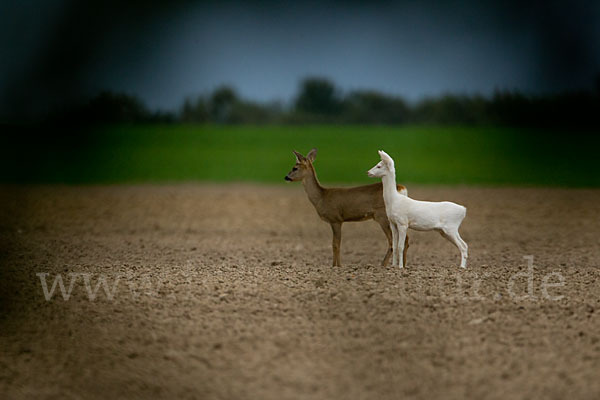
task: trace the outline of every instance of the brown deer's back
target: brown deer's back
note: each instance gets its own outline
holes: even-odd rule
[[[380,212],[385,209],[383,197],[383,184],[380,182],[375,184],[346,188],[332,188],[326,189],[321,211],[318,210],[322,219],[329,221],[358,221],[372,218],[376,212]],[[396,185],[399,191],[406,188],[402,185]]]

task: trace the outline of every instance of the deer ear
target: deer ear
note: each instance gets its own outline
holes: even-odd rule
[[[314,148],[310,150],[306,157],[309,161],[313,162],[315,160],[317,152],[317,150],[318,149]]]
[[[301,154],[294,150],[293,152],[296,157],[297,162],[300,163],[306,160],[306,158]]]
[[[387,165],[389,166],[393,166],[394,165],[394,161],[393,160],[385,151],[381,150],[378,151],[382,161]]]

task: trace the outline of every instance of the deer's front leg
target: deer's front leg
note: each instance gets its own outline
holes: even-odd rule
[[[405,242],[407,231],[407,227],[403,225],[397,224],[397,250],[399,258],[398,265],[402,269],[406,264],[404,259],[405,253]]]
[[[341,266],[340,250],[341,242],[341,229],[342,223],[331,223],[331,225],[333,236],[332,242],[333,258],[333,266]]]

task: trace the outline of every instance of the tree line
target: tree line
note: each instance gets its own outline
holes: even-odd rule
[[[186,99],[178,112],[152,112],[135,96],[118,93],[103,92],[75,111],[62,116],[88,122],[170,122],[236,124],[302,124],[307,123],[372,124],[445,124],[521,126],[547,128],[600,128],[600,83],[595,91],[565,92],[553,95],[533,96],[516,91],[498,90],[492,96],[447,94],[437,97],[431,97],[411,104],[401,97],[384,94],[373,90],[356,90],[345,93],[329,80],[321,78],[307,78],[300,83],[299,92],[291,104],[286,106],[280,103],[260,103],[241,98],[232,87],[226,86],[219,87],[209,94]]]

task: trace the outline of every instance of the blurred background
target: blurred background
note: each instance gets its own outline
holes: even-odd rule
[[[314,146],[320,150],[316,165],[321,181],[329,183],[367,183],[365,171],[378,161],[376,150],[384,149],[396,159],[399,182],[458,184],[600,186],[600,175],[595,162],[600,130],[600,3],[593,1],[415,1],[102,1],[6,1],[0,4],[0,121],[1,125],[0,180],[6,183],[119,183],[123,182],[224,181],[281,182],[294,161],[292,149],[305,153]]]

